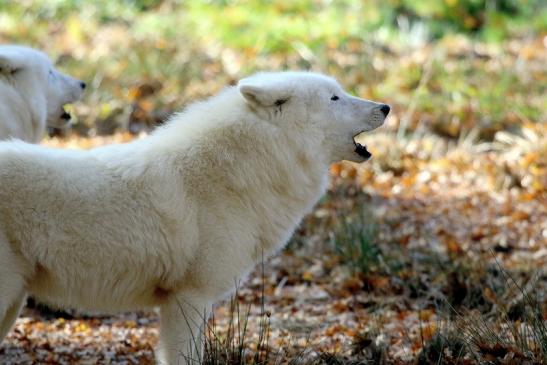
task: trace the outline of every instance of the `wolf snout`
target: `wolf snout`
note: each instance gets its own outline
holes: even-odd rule
[[[79,85],[82,90],[86,88],[86,83],[82,81],[79,81]]]
[[[384,117],[388,117],[386,116],[389,114],[390,110],[390,106],[386,104],[384,104],[380,106],[380,111],[383,113]]]

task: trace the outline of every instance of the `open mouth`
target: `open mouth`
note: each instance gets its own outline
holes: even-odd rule
[[[368,160],[372,155],[367,149],[366,145],[363,145],[355,140],[355,138],[359,136],[360,133],[357,134],[353,136],[353,140],[355,147],[354,151],[360,156]]]
[[[372,155],[367,149],[367,147],[359,143],[354,141],[355,147],[355,152],[360,156],[366,159],[369,159]]]
[[[71,115],[66,111],[64,107],[62,109],[63,112],[60,117],[61,120],[68,121],[71,119]]]

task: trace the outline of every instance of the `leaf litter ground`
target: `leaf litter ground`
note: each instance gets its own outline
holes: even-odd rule
[[[286,250],[266,262],[239,285],[237,296],[242,312],[250,305],[246,346],[250,354],[255,350],[261,322],[266,316],[269,323],[269,342],[275,361],[282,363],[296,357],[303,362],[325,360],[325,354],[348,360],[376,358],[393,363],[413,363],[426,343],[450,322],[477,313],[492,323],[502,326],[501,313],[507,313],[519,304],[519,293],[503,277],[502,270],[512,274],[525,290],[538,295],[542,319],[547,319],[546,291],[547,235],[547,193],[534,183],[536,178],[545,186],[545,161],[534,161],[538,169],[525,168],[518,176],[520,184],[512,183],[526,153],[511,161],[508,150],[479,152],[475,147],[457,146],[436,157],[420,158],[420,149],[391,135],[368,137],[376,158],[364,164],[339,163],[331,168],[331,184],[328,195],[304,221]],[[70,312],[62,318],[48,318],[34,308],[26,308],[0,350],[0,357],[4,363],[82,364],[148,364],[153,363],[153,348],[157,344],[158,318],[155,312],[126,313],[114,316],[94,316]],[[378,249],[375,260],[363,264],[362,270],[355,270],[337,254],[334,232],[340,231],[346,217],[354,217],[354,223],[374,227],[374,244]],[[51,139],[45,143],[54,146],[84,148],[115,142],[125,142],[135,137],[129,134],[117,134],[110,137]],[[228,301],[215,306],[215,333],[221,337],[225,334],[232,311]],[[387,156],[385,150],[392,149],[400,149],[400,156]],[[390,157],[403,167],[390,168]]]

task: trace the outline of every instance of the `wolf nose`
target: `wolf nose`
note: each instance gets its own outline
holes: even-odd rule
[[[390,110],[390,106],[385,104],[380,107],[381,112],[384,114],[384,117],[387,117],[388,113],[389,115]]]
[[[80,81],[80,85],[81,89],[85,89],[86,87],[86,83],[82,81]]]

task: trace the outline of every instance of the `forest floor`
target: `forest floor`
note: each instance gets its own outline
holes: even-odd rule
[[[270,362],[286,362],[296,358],[303,362],[341,363],[379,359],[387,363],[414,363],[419,356],[430,356],[427,363],[436,363],[439,357],[472,361],[478,356],[509,362],[527,358],[540,363],[540,348],[526,352],[511,333],[530,333],[530,316],[539,315],[543,322],[547,317],[546,295],[547,291],[547,196],[543,189],[546,175],[536,176],[529,169],[517,170],[530,156],[520,156],[511,164],[515,150],[482,152],[476,146],[460,144],[435,157],[422,158],[428,144],[427,137],[401,143],[391,134],[377,133],[366,138],[375,157],[364,164],[340,163],[331,168],[331,184],[328,194],[302,224],[285,250],[259,267],[238,286],[237,303],[226,301],[216,306],[214,320],[210,322],[213,348],[238,346],[238,335],[227,334],[229,328],[234,329],[235,323],[248,321],[247,331],[241,334],[250,357],[265,342],[259,336],[267,334]],[[158,318],[155,313],[125,313],[117,316],[53,315],[48,318],[34,308],[27,308],[0,350],[0,358],[17,363],[153,363],[153,349],[157,342]],[[51,139],[44,144],[60,147],[87,147],[131,140],[133,136],[127,132],[108,137]],[[387,154],[401,149],[398,168],[379,167],[390,163]],[[541,346],[533,337],[527,339],[529,347]],[[530,179],[525,188],[515,182]],[[455,331],[461,337],[447,339]],[[493,339],[490,332],[499,333],[499,339]],[[439,337],[447,341],[439,345]]]

